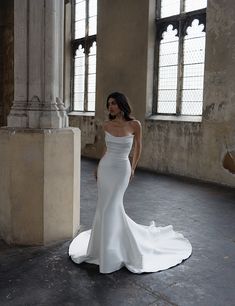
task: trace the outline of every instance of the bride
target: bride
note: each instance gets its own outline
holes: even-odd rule
[[[189,241],[180,233],[174,231],[172,225],[161,227],[157,227],[153,221],[147,226],[135,223],[125,212],[123,204],[123,197],[130,181],[133,179],[137,163],[140,157],[142,144],[142,130],[140,122],[130,116],[131,112],[127,97],[123,94],[118,92],[114,92],[107,97],[107,108],[109,112],[109,120],[104,122],[103,127],[105,135],[106,149],[105,147],[104,154],[99,163],[95,176],[97,180],[98,196],[96,211],[91,229],[78,234],[72,241],[69,247],[69,255],[74,262],[78,264],[84,262],[99,265],[99,269],[101,273],[110,273],[119,269],[124,266],[133,273],[154,272],[167,269],[180,263],[191,255],[192,251],[192,247]],[[133,146],[133,157],[131,163],[129,159],[129,154]],[[148,203],[143,203],[143,206]]]

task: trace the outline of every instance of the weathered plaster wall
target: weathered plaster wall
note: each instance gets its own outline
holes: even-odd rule
[[[139,166],[156,171],[187,176],[228,185],[235,186],[235,178],[233,174],[223,167],[223,159],[227,151],[225,141],[230,151],[235,151],[235,89],[234,85],[235,73],[235,23],[234,19],[235,11],[235,4],[233,0],[208,0],[207,23],[206,59],[204,93],[204,111],[202,122],[192,122],[166,121],[146,119],[152,105],[152,87],[154,32],[154,8],[155,0],[146,1],[138,0],[114,1],[111,5],[109,0],[99,0],[98,5],[98,34],[97,69],[97,101],[95,118],[75,116],[70,118],[70,125],[81,127],[83,138],[83,155],[95,157],[99,157],[101,152],[102,138],[100,124],[107,114],[105,108],[105,100],[108,93],[116,90],[125,92],[130,98],[134,111],[134,115],[143,123],[143,151]]]
[[[1,0],[0,3],[0,126],[6,125],[7,116],[10,110],[12,104],[14,87],[13,86],[13,75],[14,71],[13,62],[13,32],[14,28],[13,21],[13,12],[14,0]]]
[[[81,150],[85,156],[84,151],[90,151],[90,155],[94,157],[97,155],[97,151],[96,147],[97,143],[97,139],[96,139],[98,135],[97,131],[98,129],[97,125],[95,121],[95,117],[93,116],[84,116],[70,115],[69,118],[69,125],[73,127],[82,127],[81,132]]]
[[[76,116],[70,116],[70,125],[80,127],[82,132],[82,137],[88,137],[88,139],[83,139],[82,148],[83,155],[94,157],[98,157],[102,152],[102,143],[101,123],[107,116],[107,112],[105,108],[106,98],[109,93],[115,91],[121,91],[126,93],[129,97],[134,110],[134,114],[138,119],[143,120],[146,112],[146,90],[148,50],[146,47],[148,36],[149,4],[145,1],[130,0],[126,1],[119,0],[111,2],[108,0],[99,0],[98,5],[97,44],[98,48],[97,53],[97,90],[96,101],[97,99],[95,120],[93,118]],[[93,126],[88,125],[89,119],[91,124],[95,121]],[[152,27],[155,25],[152,17]],[[154,15],[154,8],[150,12]],[[94,138],[95,143],[89,141]],[[152,0],[152,6],[156,0]]]

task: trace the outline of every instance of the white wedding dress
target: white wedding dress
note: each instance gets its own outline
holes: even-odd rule
[[[125,212],[123,205],[123,197],[129,182],[131,171],[131,165],[128,157],[133,143],[133,135],[117,137],[105,131],[105,138],[107,149],[105,154],[99,163],[97,175],[98,193],[98,200],[94,219],[92,229],[83,232],[73,239],[69,247],[69,255],[74,262],[78,264],[82,262],[92,263],[98,265],[101,273],[109,273],[117,270],[124,266],[133,273],[154,272],[167,269],[178,264],[191,255],[192,247],[189,241],[181,234],[174,231],[172,225],[161,227],[156,227],[153,221],[150,226],[141,225],[134,222]],[[143,203],[143,208],[148,203]]]

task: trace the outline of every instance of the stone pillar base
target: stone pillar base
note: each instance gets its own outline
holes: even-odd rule
[[[55,129],[30,129],[0,128],[0,237],[9,244],[32,245],[44,245],[61,240],[69,239],[75,236],[79,228],[80,214],[80,130],[75,128]]]

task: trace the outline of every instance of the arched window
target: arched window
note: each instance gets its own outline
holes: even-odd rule
[[[96,44],[97,22],[97,0],[73,0],[73,14],[74,14],[72,47],[73,53],[73,75],[72,102],[74,111],[91,112],[95,112],[95,102],[96,80]]]
[[[207,0],[159,0],[157,3],[157,9],[156,28],[157,32],[156,39],[155,66],[154,93],[153,114],[170,115],[177,115],[198,116],[202,115],[203,97],[204,65],[205,51],[206,12]]]

